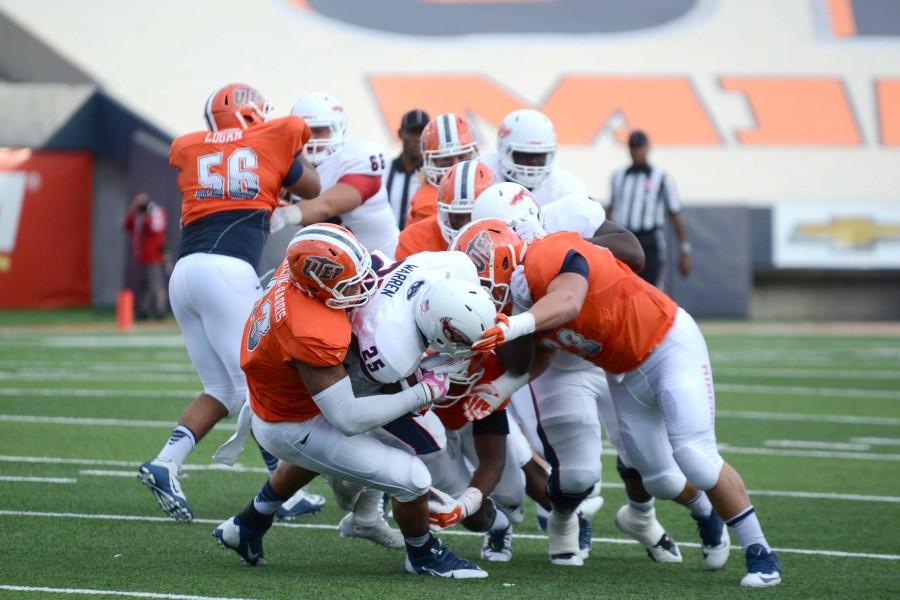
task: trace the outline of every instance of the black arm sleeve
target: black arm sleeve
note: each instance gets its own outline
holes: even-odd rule
[[[559,273],[575,273],[580,275],[587,279],[589,274],[589,267],[585,258],[575,250],[569,250],[564,260]]]
[[[483,419],[479,420],[473,422],[472,431],[473,435],[484,435],[488,434],[509,435],[509,426],[506,409],[503,409],[492,413]]]

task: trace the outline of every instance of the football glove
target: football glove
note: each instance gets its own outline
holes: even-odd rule
[[[489,352],[508,342],[535,331],[535,318],[530,312],[525,312],[508,318],[503,312],[496,315],[495,326],[489,328],[482,333],[481,338],[472,345],[472,349],[477,352]]]
[[[481,420],[497,410],[501,410],[507,405],[512,394],[528,382],[529,377],[527,374],[516,376],[507,372],[491,382],[486,384],[479,384],[473,390],[473,394],[463,401],[463,413],[469,421]]]
[[[428,517],[430,527],[434,531],[438,531],[454,525],[478,511],[482,505],[483,495],[479,488],[469,487],[456,499],[442,491],[432,487],[429,494],[428,508],[429,512]]]
[[[295,203],[275,208],[270,218],[270,233],[274,234],[288,225],[299,225],[302,221],[302,210],[299,205]]]

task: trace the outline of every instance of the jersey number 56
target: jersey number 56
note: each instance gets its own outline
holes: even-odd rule
[[[258,159],[256,154],[251,148],[243,147],[234,150],[228,157],[226,174],[228,187],[227,192],[229,198],[244,200],[257,198],[259,190],[259,179],[255,170],[258,165]],[[202,187],[195,193],[195,197],[200,200],[225,198],[225,189],[226,177],[212,171],[212,167],[222,165],[224,156],[222,151],[198,157],[198,182]]]

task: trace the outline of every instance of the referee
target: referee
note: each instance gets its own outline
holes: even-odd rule
[[[681,205],[673,179],[661,169],[646,162],[650,141],[643,131],[635,130],[629,136],[628,143],[632,164],[615,172],[612,178],[610,210],[610,219],[635,233],[644,250],[646,258],[644,270],[640,273],[641,277],[657,287],[662,288],[664,283],[666,251],[663,229],[667,215],[671,217],[675,233],[679,243],[679,270],[683,276],[688,276],[691,266],[690,256],[691,250],[681,212]]]
[[[410,200],[420,185],[420,170],[423,162],[420,147],[420,140],[422,131],[431,118],[425,111],[418,109],[413,109],[403,115],[398,132],[398,136],[402,143],[402,153],[391,161],[388,169],[383,170],[383,179],[389,198],[389,202],[397,220],[398,228],[402,230],[405,226],[408,213]]]

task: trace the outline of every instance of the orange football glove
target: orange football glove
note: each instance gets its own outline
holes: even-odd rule
[[[472,345],[472,349],[477,352],[484,353],[489,352],[506,342],[509,331],[509,319],[504,313],[497,313],[495,321],[495,326],[489,328],[483,332],[479,340]]]

